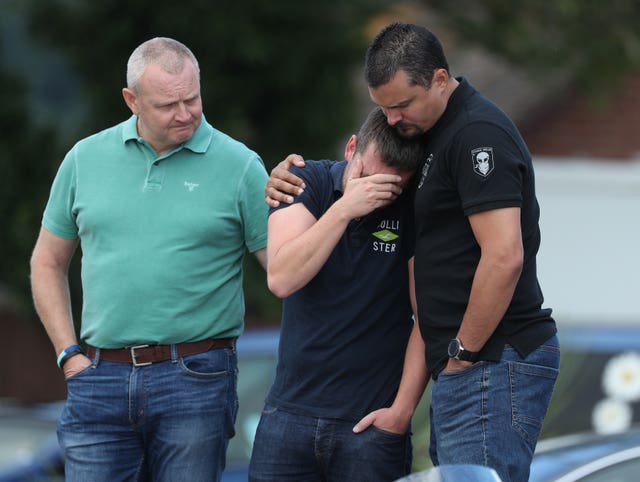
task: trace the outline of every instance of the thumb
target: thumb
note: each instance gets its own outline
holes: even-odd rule
[[[359,433],[363,431],[373,424],[375,420],[376,417],[375,412],[372,412],[367,415],[360,420],[352,429],[354,433]]]

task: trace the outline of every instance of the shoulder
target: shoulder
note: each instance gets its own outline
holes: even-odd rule
[[[121,123],[102,130],[86,137],[76,142],[76,143],[71,149],[74,150],[101,148],[112,146],[119,146],[124,145],[124,132],[127,121]]]
[[[210,150],[218,155],[222,153],[228,155],[236,156],[246,160],[259,160],[260,156],[248,147],[242,142],[212,127],[212,137]]]
[[[325,160],[317,161],[305,161],[305,167],[301,168],[291,166],[291,172],[301,178],[305,183],[306,187],[302,197],[312,195],[323,199],[325,198],[329,199],[336,188],[341,185],[345,162]]]
[[[63,164],[71,164],[79,166],[91,166],[98,165],[105,159],[121,158],[125,151],[128,157],[132,154],[127,149],[127,144],[123,133],[125,122],[123,123],[113,126],[88,136],[76,142],[68,151],[63,161]]]
[[[301,203],[318,219],[322,214],[334,200],[334,196],[335,184],[334,179],[337,175],[336,169],[340,170],[339,176],[341,177],[341,163],[336,161],[322,160],[318,161],[306,160],[303,168],[291,166],[291,172],[301,178],[305,182],[306,188],[301,194],[294,197],[294,203]],[[271,212],[280,208],[272,208]]]
[[[502,136],[506,138],[518,136],[517,128],[509,116],[491,100],[483,95],[467,83],[464,84],[465,88],[466,100],[459,116],[458,133],[465,136],[493,134],[498,136]]]
[[[459,116],[457,127],[451,143],[463,149],[473,149],[487,146],[496,148],[507,147],[511,150],[517,146],[517,151],[526,150],[524,142],[517,128],[509,116],[490,100],[468,85],[468,96]]]
[[[331,170],[334,165],[336,165],[336,161],[324,160],[305,160],[305,166],[303,167],[291,166],[290,172],[305,180],[310,180],[315,179],[319,180],[331,178]]]

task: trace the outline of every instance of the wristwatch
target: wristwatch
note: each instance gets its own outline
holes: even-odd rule
[[[479,353],[477,352],[472,352],[464,348],[461,342],[458,338],[454,338],[449,342],[448,349],[448,355],[450,358],[454,358],[458,360],[465,361],[473,362],[477,361]]]

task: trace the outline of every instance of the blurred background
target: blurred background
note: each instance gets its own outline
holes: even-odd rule
[[[52,349],[31,304],[29,285],[29,260],[52,179],[66,151],[81,138],[122,121],[130,115],[121,96],[128,56],[140,42],[156,36],[171,36],[188,45],[200,61],[204,111],[211,124],[243,142],[261,155],[268,170],[293,151],[309,159],[342,159],[343,146],[372,106],[361,72],[366,46],[382,26],[397,19],[423,24],[440,36],[454,76],[463,76],[506,111],[518,125],[534,156],[542,228],[539,274],[547,305],[554,309],[564,347],[562,371],[543,433],[543,438],[581,430],[622,431],[640,420],[640,309],[638,305],[640,262],[640,94],[640,3],[636,0],[555,0],[477,0],[439,1],[327,0],[312,3],[299,0],[202,0],[164,1],[0,0],[0,219],[0,400],[5,405],[39,404],[65,399],[65,386]],[[278,326],[281,302],[267,291],[264,274],[249,256],[244,264],[248,331]],[[416,459],[427,460],[426,418],[414,423]],[[81,305],[78,255],[71,272],[75,314]]]

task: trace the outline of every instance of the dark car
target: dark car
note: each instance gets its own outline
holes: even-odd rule
[[[248,467],[257,426],[264,404],[265,398],[274,378],[277,361],[277,350],[279,338],[279,330],[275,329],[246,331],[238,340],[237,346],[238,354],[238,386],[239,410],[235,426],[236,434],[230,442],[227,454],[227,465],[222,477],[222,482],[246,482],[248,478]]]
[[[64,481],[64,461],[55,433],[57,420],[63,406],[63,402],[28,406],[21,406],[7,403],[0,406],[0,482],[49,481]],[[263,406],[265,397],[275,375],[279,334],[277,329],[246,331],[237,341],[239,373],[238,378],[239,411],[236,423],[236,435],[230,442],[227,457],[227,465],[222,478],[223,482],[246,482],[248,475],[248,467],[254,436]]]
[[[530,482],[636,482],[640,480],[640,427],[636,427],[618,434],[601,435],[593,433],[584,433],[543,440],[538,444],[531,468]]]
[[[19,405],[9,402],[5,402],[0,405],[0,482],[49,481],[64,481],[64,463],[55,432],[57,419],[62,407],[62,403],[35,404],[27,406]]]
[[[453,465],[443,465],[418,472],[415,472],[399,479],[395,482],[464,482],[468,481],[479,482],[501,482],[500,478],[494,469],[479,465],[465,464],[457,464]]]

